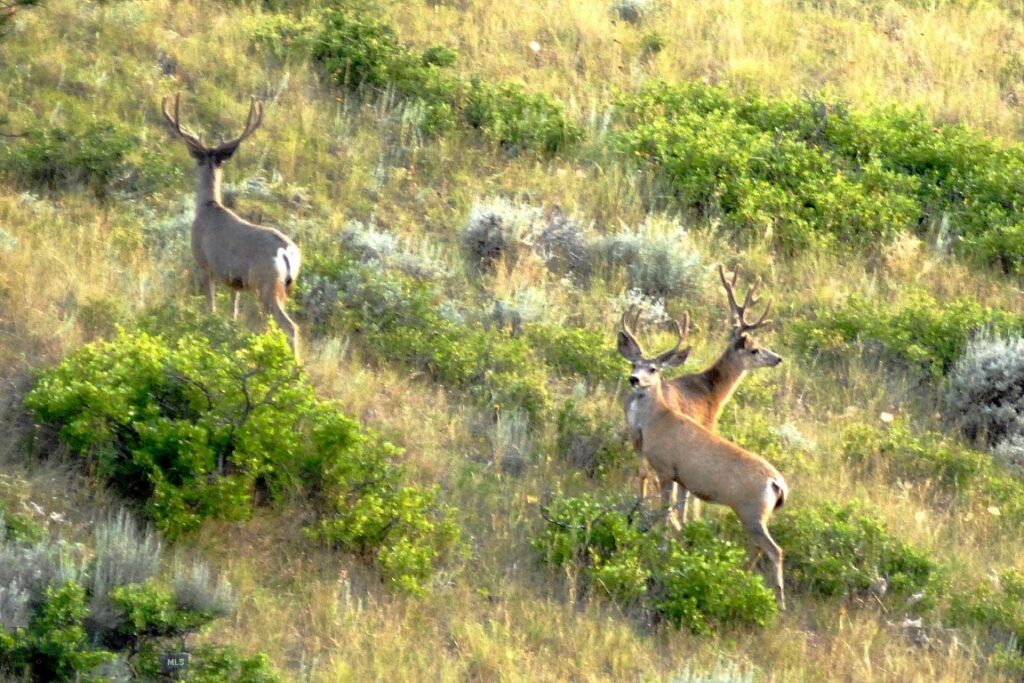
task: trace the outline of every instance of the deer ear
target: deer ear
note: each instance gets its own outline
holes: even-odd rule
[[[665,353],[657,359],[656,363],[663,368],[673,368],[682,365],[687,359],[691,350],[689,346],[683,349],[670,351]]]
[[[617,348],[619,353],[629,361],[634,362],[640,358],[642,354],[641,350],[635,339],[619,330],[617,337]]]

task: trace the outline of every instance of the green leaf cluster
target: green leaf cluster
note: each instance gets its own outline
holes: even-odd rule
[[[1020,249],[1024,226],[1024,145],[1003,146],[962,125],[938,125],[922,111],[891,107],[856,112],[842,103],[813,98],[772,98],[699,83],[678,84],[654,83],[619,98],[620,130],[614,138],[621,151],[658,170],[681,205],[721,219],[728,228],[751,241],[765,240],[789,252],[813,246],[871,248],[883,245],[900,232],[930,229],[961,239],[956,246],[962,254],[996,266],[1008,273],[1022,273],[1024,252]]]
[[[279,54],[305,48],[335,83],[353,91],[394,91],[404,99],[423,134],[440,134],[459,128],[479,130],[486,139],[510,151],[531,151],[554,154],[582,140],[583,129],[566,116],[561,105],[546,95],[528,93],[520,84],[507,82],[493,83],[475,78],[468,79],[452,72],[457,60],[457,51],[435,44],[419,52],[402,44],[393,26],[367,12],[349,8],[330,8],[316,16],[315,22],[288,18],[264,20],[254,31],[254,40]]]
[[[684,626],[695,633],[706,633],[716,628],[737,624],[764,625],[777,613],[775,598],[760,576],[743,569],[747,555],[740,547],[719,537],[705,520],[688,523],[680,539],[664,539],[661,525],[652,526],[652,519],[639,500],[629,501],[582,496],[557,500],[543,511],[547,523],[532,543],[545,562],[558,567],[568,567],[578,571],[586,586],[609,597],[622,606],[635,606],[658,613],[679,628]]]
[[[174,537],[198,528],[206,519],[243,520],[251,516],[257,491],[266,492],[272,502],[301,495],[316,500],[320,518],[312,527],[314,535],[373,560],[391,583],[409,588],[418,586],[459,535],[448,508],[437,501],[437,493],[401,485],[402,468],[395,462],[401,452],[315,396],[308,381],[295,364],[283,334],[276,332],[260,335],[244,335],[220,344],[192,331],[173,341],[144,332],[122,333],[113,341],[86,345],[57,367],[43,372],[24,402],[41,421],[54,427],[77,459],[126,498],[136,501],[162,531]]]
[[[819,313],[814,320],[796,320],[786,329],[794,347],[803,353],[838,351],[846,352],[856,342],[868,348],[878,348],[884,352],[884,356],[922,370],[936,378],[944,375],[963,354],[971,337],[982,332],[1001,334],[1021,334],[1024,330],[1024,317],[985,306],[971,299],[958,299],[941,302],[922,292],[908,292],[898,304],[887,304],[860,296],[851,296],[841,307]]]
[[[866,593],[878,579],[886,579],[889,595],[905,595],[924,590],[937,578],[937,566],[923,553],[890,534],[883,522],[858,503],[841,504],[826,502],[799,507],[779,516],[773,521],[772,533],[778,544],[785,549],[785,569],[787,582],[809,592],[825,596],[847,596]]]

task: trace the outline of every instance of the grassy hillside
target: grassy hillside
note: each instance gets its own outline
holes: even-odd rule
[[[89,542],[92,523],[122,502],[118,491],[22,402],[40,375],[88,345],[145,329],[175,339],[195,327],[240,338],[264,325],[250,296],[237,329],[203,322],[187,239],[193,213],[193,162],[162,121],[160,99],[181,91],[183,120],[211,140],[238,135],[251,93],[265,101],[265,122],[225,167],[226,201],[250,220],[280,227],[302,247],[305,264],[291,308],[303,333],[304,372],[317,398],[399,447],[402,485],[431,489],[453,510],[463,541],[413,594],[387,583],[381,560],[312,540],[305,531],[323,510],[290,479],[276,502],[247,506],[242,520],[209,519],[174,540],[175,549],[204,559],[235,588],[237,609],[204,629],[195,642],[235,644],[245,656],[264,652],[283,680],[1013,680],[1024,672],[1021,560],[1024,479],[990,444],[966,442],[944,398],[952,369],[979,330],[1021,336],[1024,263],[1023,33],[1020,3],[539,2],[502,4],[477,1],[346,3],[332,26],[319,2],[48,1],[19,11],[0,40],[0,132],[18,135],[0,139],[0,458],[0,507],[37,520],[52,534]],[[674,627],[652,604],[604,589],[584,562],[548,563],[537,541],[550,526],[541,513],[569,497],[633,496],[635,463],[618,434],[627,364],[614,353],[614,328],[629,303],[643,303],[651,320],[640,339],[653,350],[671,342],[657,318],[692,315],[690,372],[715,360],[729,332],[717,263],[763,278],[776,323],[758,338],[786,359],[780,367],[750,374],[722,418],[723,433],[775,462],[793,491],[774,527],[787,554],[790,608],[761,626],[725,623],[700,636]],[[902,593],[885,555],[921,559],[923,581]],[[729,511],[705,505],[706,528],[738,541]],[[308,475],[296,457],[273,465],[296,481]],[[885,596],[867,587],[881,577],[889,582]]]

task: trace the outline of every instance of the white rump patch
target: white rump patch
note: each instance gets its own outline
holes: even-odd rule
[[[280,247],[275,257],[275,266],[280,280],[284,282],[291,282],[295,280],[298,274],[301,258],[298,249],[291,244],[287,247]]]

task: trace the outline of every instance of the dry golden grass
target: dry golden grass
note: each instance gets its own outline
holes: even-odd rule
[[[530,437],[523,476],[501,471],[499,449],[509,447],[493,420],[420,375],[367,361],[353,339],[323,338],[310,340],[305,366],[319,393],[405,448],[409,477],[418,483],[437,484],[459,510],[472,551],[441,574],[431,595],[416,599],[389,594],[360,562],[310,546],[300,532],[307,510],[265,511],[244,525],[209,524],[189,545],[226,573],[242,598],[236,618],[219,624],[207,637],[267,652],[289,680],[528,681],[666,680],[717,668],[741,680],[904,681],[995,680],[980,650],[939,632],[924,650],[910,645],[888,615],[873,606],[797,597],[791,611],[770,628],[701,638],[644,623],[598,598],[580,595],[574,579],[539,568],[527,540],[538,523],[536,502],[546,491],[577,491],[593,485],[550,454],[551,428]],[[311,198],[298,209],[238,198],[240,212],[263,210],[297,232],[304,247],[330,244],[347,220],[371,220],[406,238],[433,242],[455,264],[458,233],[473,202],[492,196],[522,196],[543,207],[558,205],[605,230],[642,223],[650,205],[649,182],[589,150],[584,160],[503,159],[476,145],[418,140],[402,125],[401,112],[337,93],[304,61],[281,63],[254,53],[247,35],[260,10],[245,3],[143,0],[98,4],[51,0],[23,14],[1,48],[8,69],[0,99],[14,126],[40,117],[56,124],[94,109],[139,129],[154,148],[178,145],[160,126],[159,98],[177,90],[186,91],[187,119],[213,136],[238,128],[249,92],[269,98],[266,123],[225,170],[228,183],[273,170]],[[564,99],[597,132],[614,88],[630,89],[646,80],[696,78],[789,95],[822,89],[858,103],[919,104],[943,120],[962,121],[1007,138],[1022,133],[1016,99],[1024,88],[1006,69],[1024,45],[1024,30],[1012,12],[992,5],[940,3],[934,8],[837,4],[834,11],[761,0],[696,3],[665,2],[639,27],[614,20],[605,2],[499,3],[468,0],[458,3],[391,3],[386,12],[408,42],[458,45],[461,69],[495,79],[515,79]],[[52,362],[150,305],[190,297],[189,259],[184,248],[157,253],[142,228],[175,212],[191,195],[190,161],[178,148],[182,179],[154,196],[103,204],[80,192],[34,197],[8,186],[0,199],[0,226],[17,244],[0,250],[0,372],[13,377]],[[896,534],[980,582],[992,567],[1020,566],[1020,540],[1007,538],[983,510],[943,509],[925,485],[901,487],[841,464],[836,434],[850,415],[868,422],[885,410],[931,425],[937,393],[902,375],[879,378],[878,368],[855,356],[837,364],[801,365],[769,335],[768,344],[788,357],[784,368],[759,380],[774,387],[773,422],[791,421],[816,445],[808,465],[792,476],[794,504],[826,498],[867,500]],[[780,322],[833,304],[852,293],[890,298],[912,285],[940,297],[967,297],[1010,310],[1020,307],[1019,286],[937,256],[927,245],[906,244],[879,263],[818,254],[783,261],[761,246],[738,250],[721,236],[697,229],[692,234],[706,264],[736,260],[766,279]],[[543,303],[543,318],[561,323],[571,312],[613,329],[618,289],[576,291],[549,280],[536,261],[526,259],[457,294],[480,306],[527,291]],[[101,492],[66,496],[76,481],[57,463],[26,469],[9,465],[0,495],[66,510],[108,501]],[[673,314],[689,308],[696,320],[693,368],[715,359],[726,327],[716,275],[710,268],[693,300],[668,303]],[[657,55],[643,56],[639,42],[650,32],[660,32],[666,45]],[[610,421],[620,419],[615,397],[594,398]],[[16,441],[0,441],[8,461],[17,453]],[[628,485],[623,472],[608,485]]]

